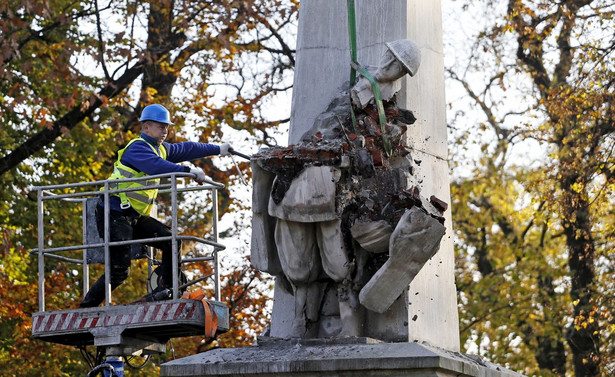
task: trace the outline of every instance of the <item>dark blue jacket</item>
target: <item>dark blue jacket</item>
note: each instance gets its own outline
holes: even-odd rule
[[[121,162],[126,165],[136,170],[144,172],[149,175],[153,175],[177,172],[190,172],[190,167],[177,164],[177,163],[220,154],[220,146],[211,144],[192,142],[183,142],[171,144],[162,142],[167,151],[167,156],[166,160],[155,154],[149,145],[142,141],[136,141],[123,153]],[[120,208],[120,198],[116,196],[111,196],[110,201],[110,209],[114,211],[124,212],[124,214],[134,216],[139,216],[139,214],[131,208],[124,210]],[[151,145],[158,149],[157,139],[141,133],[140,137],[147,141]]]

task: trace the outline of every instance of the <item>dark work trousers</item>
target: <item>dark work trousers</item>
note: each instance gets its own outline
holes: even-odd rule
[[[157,220],[149,216],[132,217],[116,211],[109,211],[110,220],[109,224],[110,242],[171,236],[170,228]],[[110,281],[112,290],[119,286],[129,275],[131,259],[131,245],[110,246]],[[165,287],[170,288],[172,283],[172,244],[171,240],[156,242],[148,242],[144,244],[162,250],[161,276]],[[105,298],[105,273],[93,284],[79,307],[95,307],[101,304]],[[96,211],[97,226],[100,237],[104,239],[104,208],[97,206]],[[178,263],[181,258],[181,241],[178,240]]]

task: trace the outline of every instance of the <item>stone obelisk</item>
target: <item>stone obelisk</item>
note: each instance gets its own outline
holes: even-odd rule
[[[276,287],[270,337],[260,337],[254,346],[235,349],[216,349],[163,364],[160,376],[280,376],[284,377],[305,376],[313,377],[356,376],[481,376],[492,377],[520,375],[476,357],[469,357],[460,353],[450,207],[444,213],[446,232],[438,251],[416,276],[405,293],[382,315],[368,321],[370,333],[383,336],[307,339],[291,338],[289,330],[292,296]],[[409,128],[407,144],[414,160],[420,161],[417,174],[421,183],[420,190],[445,201],[450,199],[448,172],[440,0],[356,0],[357,60],[362,65],[377,65],[385,49],[385,42],[409,38],[420,46],[422,58],[421,66],[414,77],[404,79],[398,98],[398,106],[412,111],[418,120]],[[300,9],[297,52],[289,143],[296,144],[350,78],[350,51],[346,0],[301,0]]]
[[[356,0],[357,60],[363,66],[377,66],[385,48],[385,42],[403,39],[412,40],[420,46],[422,58],[420,68],[414,77],[405,76],[398,98],[398,106],[412,111],[418,119],[406,133],[411,137],[406,142],[414,159],[420,161],[417,174],[421,184],[420,190],[448,202],[450,197],[445,110],[444,75],[442,44],[442,28],[440,0]],[[347,0],[303,0],[300,10],[289,144],[295,144],[312,125],[316,117],[325,110],[331,100],[349,80],[351,59],[348,27]],[[433,345],[455,351],[459,351],[459,336],[450,206],[444,215],[447,229],[437,254],[423,267],[410,286],[406,298],[395,304],[387,314],[389,318],[371,324],[384,327],[381,332],[397,334],[396,339],[426,341]],[[287,313],[281,308],[291,304],[288,299],[281,297],[284,293],[276,290],[277,308],[275,302],[272,324],[272,335],[284,337]]]

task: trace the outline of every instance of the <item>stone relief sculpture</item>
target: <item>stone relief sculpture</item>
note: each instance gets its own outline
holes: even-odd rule
[[[387,49],[381,59],[378,67],[368,67],[367,70],[374,78],[378,84],[382,96],[382,100],[390,100],[401,88],[400,78],[407,74],[411,76],[415,75],[420,65],[420,50],[418,46],[415,42],[408,40],[399,40],[385,43]],[[374,99],[373,90],[371,84],[367,78],[361,77],[357,83],[351,90],[352,101],[354,105],[363,108]]]
[[[403,135],[416,119],[411,111],[397,108],[395,95],[400,88],[398,80],[406,74],[413,76],[420,65],[420,50],[414,42],[407,40],[390,41],[378,67],[368,67],[381,91],[387,123],[383,134],[374,100],[373,89],[368,79],[362,78],[352,87],[341,91],[303,136],[300,143],[283,148],[262,149],[252,160],[254,188],[253,203],[252,263],[259,269],[275,275],[294,299],[293,320],[289,337],[365,336],[365,314],[370,311],[373,317],[386,312],[404,291],[425,263],[437,252],[444,230],[442,215],[448,205],[433,196],[428,199],[422,196],[413,173],[419,161],[413,160],[409,149],[403,145]],[[356,115],[356,125],[350,120],[351,105]],[[384,138],[389,141],[392,149],[385,148]]]

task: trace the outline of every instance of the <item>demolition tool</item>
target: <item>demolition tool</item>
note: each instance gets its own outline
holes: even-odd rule
[[[247,182],[246,182],[242,172],[239,168],[233,156],[234,155],[236,155],[245,159],[250,160],[251,160],[251,157],[249,156],[232,149],[228,151],[232,154],[230,156],[233,163],[240,176],[240,179],[243,185],[247,186]]]
[[[247,160],[251,160],[251,157],[240,152],[238,152],[234,150],[230,150],[229,152],[234,155],[236,155],[243,158]]]

